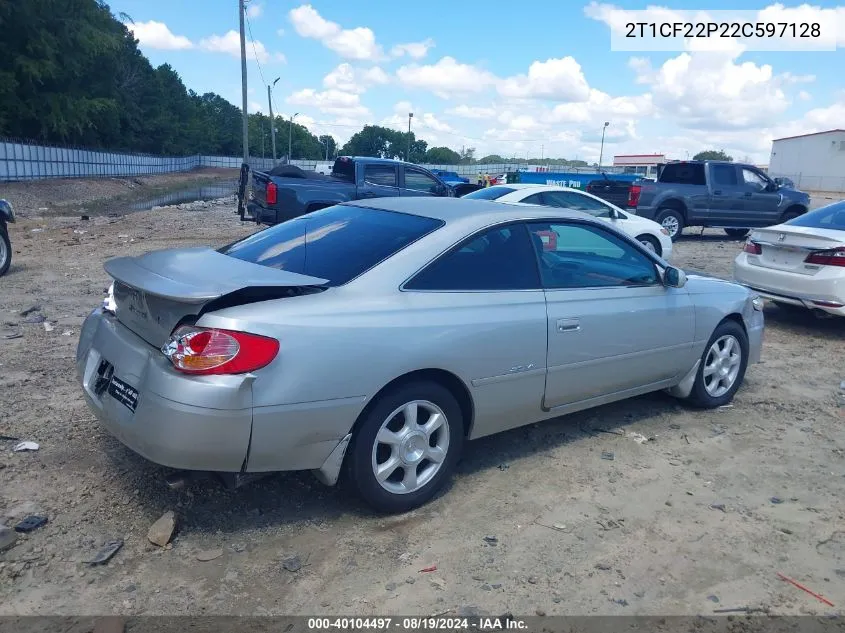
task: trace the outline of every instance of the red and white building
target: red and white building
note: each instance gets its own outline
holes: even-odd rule
[[[613,158],[613,167],[618,169],[623,173],[635,174],[649,178],[657,178],[657,165],[668,162],[666,156],[662,154],[639,154],[637,155],[615,155]]]

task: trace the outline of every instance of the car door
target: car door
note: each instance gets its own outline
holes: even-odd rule
[[[541,287],[536,259],[525,224],[506,223],[484,229],[462,241],[429,264],[402,286],[407,308],[406,317],[397,311],[397,318],[418,318],[431,325],[433,340],[442,339],[435,349],[446,347],[432,362],[457,374],[470,390],[474,408],[473,438],[536,421],[543,416],[541,405],[545,384],[545,368],[547,337],[545,294]]]
[[[781,195],[775,187],[769,187],[771,181],[759,171],[748,166],[740,167],[741,181],[745,190],[744,192],[746,208],[745,223],[741,226],[750,227],[758,227],[769,226],[780,222],[780,207]]]
[[[360,198],[395,197],[400,195],[398,176],[398,169],[397,165],[372,163],[363,165],[363,170],[362,181],[358,188],[358,194]]]
[[[552,220],[528,223],[546,294],[548,321],[548,354],[544,409],[560,409],[609,395],[622,396],[667,386],[677,376],[689,370],[693,362],[694,308],[686,289],[665,287],[654,261],[636,245],[598,224],[574,220]]]
[[[738,166],[730,164],[716,164],[709,165],[710,173],[710,184],[711,194],[709,224],[718,226],[735,227],[748,226],[747,190],[741,181]]]
[[[401,186],[401,196],[440,196],[445,195],[445,186],[430,174],[422,170],[405,166],[403,169],[403,176],[404,180]]]

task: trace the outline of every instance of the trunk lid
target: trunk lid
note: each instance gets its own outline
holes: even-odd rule
[[[288,296],[298,289],[312,288],[326,284],[327,280],[263,266],[228,256],[208,247],[160,250],[136,257],[121,257],[108,260],[103,268],[115,280],[114,293],[117,320],[153,346],[159,347],[166,342],[176,325],[188,318],[197,317],[213,303],[221,307],[225,301],[233,305]]]
[[[749,256],[749,262],[762,267],[806,275],[815,275],[820,269],[819,265],[805,264],[805,260],[811,252],[845,246],[845,232],[836,230],[786,225],[754,230],[751,236],[752,241],[756,242],[761,246],[762,254],[757,256]]]

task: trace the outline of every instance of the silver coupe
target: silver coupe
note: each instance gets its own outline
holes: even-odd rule
[[[706,409],[729,403],[742,383],[747,365],[759,361],[764,327],[762,301],[742,285],[682,272],[608,224],[585,213],[558,208],[507,205],[491,201],[416,197],[376,199],[332,206],[280,224],[219,249],[185,248],[111,259],[104,266],[114,282],[103,304],[89,315],[81,332],[76,361],[85,399],[104,426],[126,446],[155,463],[185,470],[240,474],[309,469],[330,486],[342,477],[370,504],[381,511],[402,512],[425,503],[444,485],[455,467],[465,441],[659,389]]]

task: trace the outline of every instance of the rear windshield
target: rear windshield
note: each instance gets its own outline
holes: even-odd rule
[[[462,196],[462,198],[471,199],[494,200],[512,192],[516,191],[516,189],[503,186],[493,186],[491,187],[483,188]]]
[[[702,185],[706,185],[704,163],[669,163],[664,166],[658,178],[659,182],[666,183]]]
[[[353,206],[337,205],[279,224],[220,249],[222,253],[248,262],[329,280],[328,286],[338,286],[346,283],[425,235],[442,226],[442,221],[426,217]]]
[[[829,229],[845,231],[845,201],[840,201],[809,212],[786,222],[787,225],[807,227],[812,228]]]
[[[355,183],[355,162],[351,159],[347,157],[340,157],[335,160],[331,175],[334,177],[342,179],[351,182]]]

